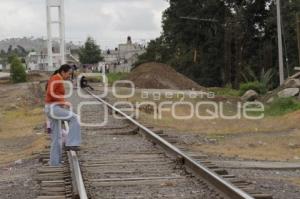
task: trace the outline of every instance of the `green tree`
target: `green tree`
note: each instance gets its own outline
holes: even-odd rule
[[[18,56],[14,54],[10,54],[9,56],[8,54],[7,60],[9,64],[12,64],[13,61],[18,58]]]
[[[221,69],[223,65],[223,60],[219,58],[223,56],[223,31],[222,24],[224,20],[224,5],[221,1],[215,0],[192,0],[188,1],[170,0],[170,6],[164,13],[162,21],[163,23],[163,32],[161,37],[156,42],[155,48],[150,43],[147,49],[147,54],[153,56],[147,56],[156,62],[158,56],[160,61],[172,65],[175,69],[201,84],[205,86],[212,85],[222,85],[222,73]],[[183,17],[191,17],[201,19],[215,19],[219,21],[219,23],[212,23],[204,20],[202,21],[184,19]],[[161,49],[161,51],[152,52],[150,51]]]
[[[13,57],[10,57],[10,65],[11,63],[10,70],[10,76],[13,83],[17,83],[26,82],[27,80],[26,72],[24,67],[21,62],[19,58],[15,56],[11,56]]]
[[[178,71],[184,74],[204,86],[218,86],[231,85],[235,88],[239,87],[241,83],[245,82],[245,74],[249,80],[249,68],[257,79],[266,79],[260,83],[268,82],[269,85],[278,86],[278,64],[276,7],[275,0],[263,0],[257,1],[243,0],[191,0],[187,1],[177,0],[169,0],[170,6],[164,12],[162,20],[163,26],[163,31],[161,36],[157,39],[150,42],[148,46],[145,54],[140,56],[138,63],[149,61],[159,61],[171,65]],[[300,9],[300,0],[289,0],[287,1],[281,1],[282,5],[281,9],[283,26],[286,67],[291,74],[293,67],[297,65],[297,60],[296,14]],[[270,75],[264,71],[274,71],[275,73]],[[266,74],[266,77],[260,78],[261,74]]]
[[[163,42],[161,37],[158,38],[150,41],[147,47],[146,53],[143,54],[138,57],[138,61],[133,65],[137,66],[141,64],[154,61],[157,62],[163,62],[170,59],[169,49],[167,49],[167,47]]]
[[[96,44],[95,40],[90,37],[88,37],[83,47],[80,48],[79,53],[79,58],[81,63],[84,64],[96,64],[104,59],[103,58],[101,55],[101,51],[100,47]]]
[[[237,89],[242,81],[242,77],[241,75],[245,69],[245,66],[249,66],[257,73],[256,75],[260,74],[261,70],[265,70],[260,58],[261,58],[263,52],[259,50],[263,48],[263,41],[265,38],[265,21],[269,12],[267,8],[270,0],[254,1],[225,0],[226,8],[226,19],[224,24],[226,28],[226,31],[224,40],[226,44],[224,49],[225,59],[225,74],[224,83],[233,85]]]
[[[1,59],[3,64],[11,63],[12,60],[11,59],[15,57],[16,55],[16,57],[20,57],[23,63],[23,60],[25,60],[25,58],[28,54],[28,51],[23,47],[19,45],[15,48],[13,49],[12,45],[10,45],[6,53],[4,50],[1,50],[0,53],[0,59]]]

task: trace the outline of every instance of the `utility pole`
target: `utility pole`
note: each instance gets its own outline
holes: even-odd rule
[[[280,0],[277,0],[277,20],[278,38],[278,45],[279,63],[279,68],[280,84],[281,86],[284,82],[284,74],[283,57],[283,53],[282,36],[281,13]]]
[[[300,13],[297,13],[296,23],[297,25],[297,33],[298,47],[298,51],[299,65],[300,67]]]

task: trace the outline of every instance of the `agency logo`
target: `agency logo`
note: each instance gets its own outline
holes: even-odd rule
[[[86,127],[101,127],[106,126],[108,122],[109,112],[111,112],[105,104],[99,102],[81,88],[80,87],[80,80],[82,77],[95,79],[99,82],[97,87],[101,88],[101,92],[94,93],[96,96],[103,99],[110,93],[116,102],[111,105],[131,117],[140,118],[143,107],[148,107],[148,109],[153,110],[151,116],[152,114],[154,120],[162,120],[167,115],[172,119],[180,121],[193,119],[206,120],[214,120],[218,119],[229,120],[243,119],[256,120],[264,119],[264,104],[258,101],[252,102],[237,102],[234,106],[235,112],[229,114],[226,110],[226,103],[217,101],[214,92],[194,91],[158,90],[152,89],[143,89],[137,90],[133,82],[126,80],[115,81],[111,87],[108,87],[108,79],[105,74],[93,73],[80,74],[77,81],[78,89],[75,90],[72,83],[68,81],[57,81],[53,84],[51,86],[50,90],[55,98],[66,98],[70,97],[74,94],[74,90],[76,91],[81,100],[76,109],[81,126]],[[101,117],[97,119],[97,122],[83,122],[82,118],[83,112],[88,107],[92,108],[96,106],[101,108]],[[54,95],[55,86],[60,83],[63,83],[69,87],[68,92],[65,96]],[[59,117],[55,116],[55,112],[51,112],[54,118],[61,120],[66,120],[73,115],[64,115]],[[116,111],[112,111],[112,117],[116,119],[125,119],[116,112]],[[133,98],[139,98],[139,101],[134,102],[134,100],[130,101]],[[185,110],[185,114],[180,113],[183,108]],[[124,88],[127,92],[119,92]],[[72,111],[74,107],[70,106],[69,109]]]

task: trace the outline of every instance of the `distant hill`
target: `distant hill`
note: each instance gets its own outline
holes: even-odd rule
[[[12,45],[12,49],[17,48],[18,45],[23,47],[26,51],[30,51],[33,50],[39,52],[44,49],[47,49],[47,41],[41,38],[25,37],[21,38],[13,38],[2,40],[0,42],[0,50],[2,50],[7,51],[10,45]],[[73,42],[69,42],[66,44],[66,48],[69,49],[78,49],[79,47],[79,46],[72,43]],[[54,45],[55,47],[55,44]]]

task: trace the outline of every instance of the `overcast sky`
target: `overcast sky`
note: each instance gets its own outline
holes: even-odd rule
[[[128,35],[132,36],[133,41],[141,42],[143,40],[147,41],[155,38],[159,36],[161,32],[161,22],[162,12],[168,7],[168,3],[164,0],[65,0],[66,30],[66,39],[71,40],[77,43],[85,40],[87,36],[91,36],[96,39],[101,48],[114,47],[119,43],[125,41]],[[30,36],[39,37],[46,37],[46,0],[0,0],[0,40],[6,38]]]

